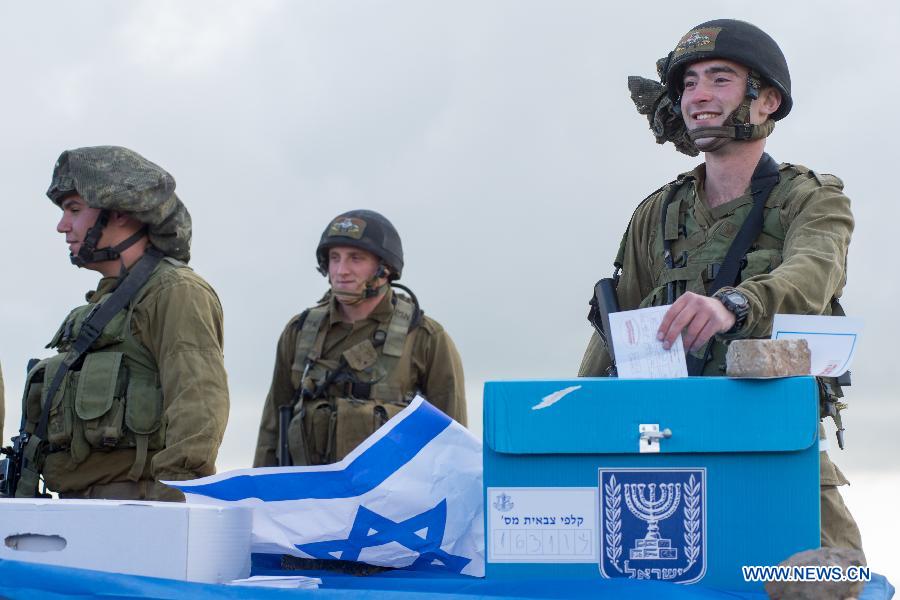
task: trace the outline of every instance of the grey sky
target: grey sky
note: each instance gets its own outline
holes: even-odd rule
[[[857,219],[844,307],[867,320],[845,418],[849,449],[834,458],[847,472],[895,470],[899,411],[895,388],[898,208],[892,181],[898,167],[895,101],[900,91],[900,6],[895,2],[725,2],[690,9],[678,3],[528,2],[196,2],[76,2],[0,2],[0,55],[2,59],[0,162],[3,166],[3,309],[0,313],[0,354],[8,393],[6,440],[18,425],[18,397],[27,357],[46,355],[43,347],[61,320],[98,278],[69,265],[63,237],[54,230],[59,211],[43,196],[55,158],[65,148],[102,144],[127,145],[171,171],[195,223],[192,266],[218,290],[225,312],[232,413],[219,468],[249,466],[278,334],[289,318],[321,296],[326,283],[314,270],[314,247],[324,224],[341,210],[364,207],[381,211],[399,227],[406,252],[405,278],[427,311],[449,330],[464,356],[472,429],[481,431],[481,385],[485,379],[573,377],[590,333],[584,314],[594,280],[606,275],[628,217],[640,199],[698,162],[655,142],[627,96],[627,75],[654,76],[654,63],[695,23],[725,15],[755,22],[780,42],[793,73],[794,110],[769,139],[768,151],[776,158],[842,177]],[[748,409],[748,426],[764,428],[767,416]]]

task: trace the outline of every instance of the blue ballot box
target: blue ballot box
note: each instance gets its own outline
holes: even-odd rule
[[[745,582],[741,567],[775,565],[796,552],[819,546],[818,394],[814,377],[767,380],[735,380],[722,377],[661,380],[631,380],[591,378],[573,380],[487,382],[484,395],[484,478],[488,577],[561,577],[658,579],[724,589],[762,591],[762,583]]]

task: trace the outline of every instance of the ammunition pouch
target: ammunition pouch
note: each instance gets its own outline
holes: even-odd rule
[[[363,400],[345,397],[309,401],[305,419],[300,415],[296,415],[291,423],[290,439],[292,444],[291,452],[294,456],[299,449],[292,445],[301,438],[294,431],[303,423],[304,435],[311,464],[328,464],[342,459],[390,419],[404,409],[409,402],[387,402],[376,400]]]

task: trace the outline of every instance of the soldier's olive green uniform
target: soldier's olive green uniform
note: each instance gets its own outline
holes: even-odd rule
[[[437,322],[423,315],[406,334],[391,334],[391,325],[400,310],[409,311],[413,305],[389,289],[368,317],[351,324],[341,320],[336,300],[331,299],[291,319],[279,339],[272,382],[264,407],[253,466],[271,466],[277,464],[279,406],[293,406],[290,436],[290,452],[294,463],[299,465],[304,443],[309,464],[321,464],[342,459],[378,427],[405,407],[418,391],[432,404],[463,425],[467,423],[463,372],[460,356],[450,337]],[[310,345],[321,348],[321,353],[307,373],[306,386],[314,386],[338,366],[342,356],[348,363],[354,379],[362,384],[346,381],[329,385],[323,396],[302,401],[305,418],[298,418],[301,408],[297,393],[305,367],[305,356],[297,356],[298,342],[305,332],[317,339]],[[320,326],[312,329],[309,322],[316,310],[325,312]],[[392,338],[402,341],[395,357],[384,357],[390,350]],[[373,346],[370,342],[379,338],[379,330],[387,335],[387,340]]]
[[[130,304],[112,320],[87,354],[80,371],[70,371],[51,405],[48,430],[49,447],[42,470],[47,486],[64,498],[109,498],[183,500],[181,492],[157,483],[161,480],[185,480],[213,474],[216,456],[227,424],[229,401],[223,358],[223,317],[220,303],[212,288],[182,262],[164,258]],[[44,380],[48,382],[72,340],[76,338],[86,313],[109,296],[118,284],[118,278],[102,278],[96,291],[88,294],[89,304],[72,311],[50,343],[61,353],[42,362],[33,372],[45,368]],[[32,432],[40,417],[40,386],[34,386],[28,400],[28,427]]]
[[[87,295],[88,304],[72,310],[48,345],[59,353],[41,361],[27,375],[25,400],[26,430],[32,435],[25,448],[22,475],[15,494],[30,497],[38,492],[38,477],[42,474],[48,488],[64,498],[183,500],[182,492],[160,484],[160,480],[185,480],[212,474],[228,416],[229,404],[223,357],[222,309],[214,290],[188,267],[192,226],[190,214],[175,193],[175,180],[168,172],[130,149],[114,146],[97,146],[64,151],[57,160],[47,196],[65,212],[65,200],[75,195],[98,213],[94,224],[83,233],[79,250],[69,258],[79,268],[117,260],[125,271],[124,252],[143,238],[150,242],[125,275],[102,278],[96,290]],[[142,228],[114,246],[98,247],[112,211],[126,214],[142,224]]]
[[[842,192],[843,183],[832,175],[819,175],[799,165],[781,164],[780,180],[767,199],[762,232],[747,254],[738,289],[749,301],[750,311],[744,326],[737,332],[712,338],[711,357],[703,375],[724,375],[726,347],[729,339],[770,337],[775,313],[831,315],[832,299],[840,297],[846,280],[846,257],[854,223],[849,200]],[[621,310],[666,304],[666,284],[674,280],[677,296],[689,291],[707,296],[707,290],[753,203],[748,189],[743,196],[712,209],[705,202],[703,184],[706,167],[702,165],[648,197],[635,211],[620,250],[621,276],[616,290]],[[835,487],[849,482],[823,451],[820,474],[822,489],[822,545],[861,548],[860,532]],[[579,376],[602,376],[609,365],[609,355],[600,337],[595,333],[582,360]],[[667,210],[664,234],[661,230],[661,208],[672,185],[680,186]],[[663,238],[671,240],[675,269],[667,269],[664,263]]]

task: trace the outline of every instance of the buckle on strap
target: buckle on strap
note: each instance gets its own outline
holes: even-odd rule
[[[739,124],[734,127],[734,139],[744,141],[753,139],[752,138],[753,129],[754,125],[748,123],[744,124]]]

